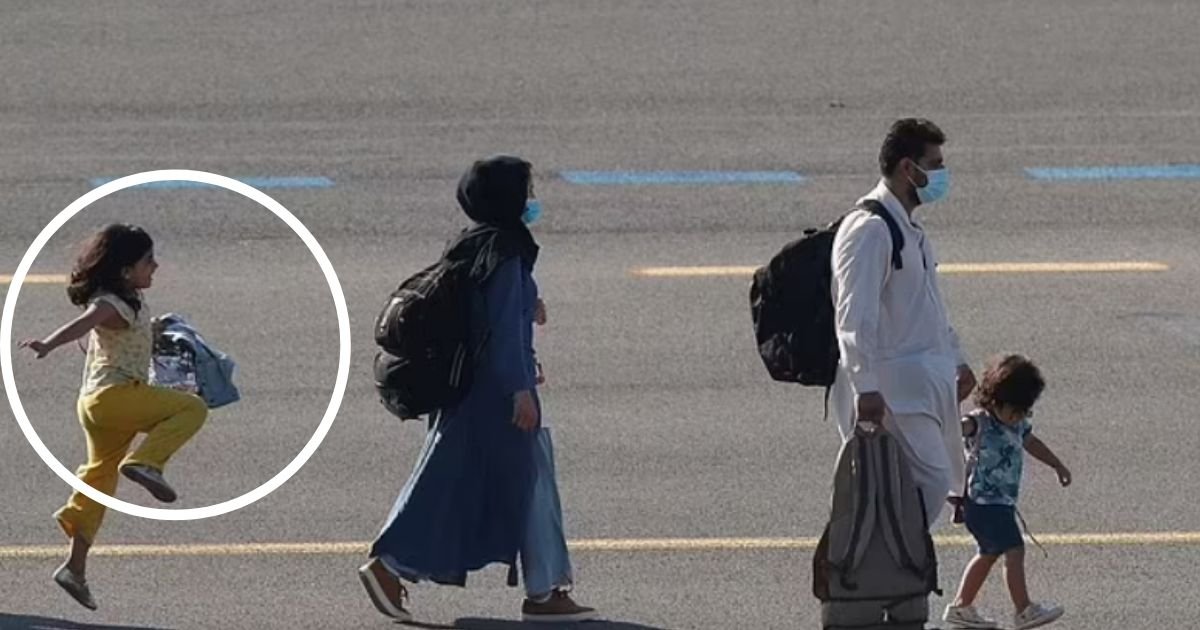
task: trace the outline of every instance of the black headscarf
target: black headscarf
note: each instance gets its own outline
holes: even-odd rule
[[[531,233],[522,220],[527,200],[532,164],[519,158],[510,156],[498,156],[489,159],[476,161],[461,178],[457,194],[458,203],[476,225],[462,232],[447,250],[447,256],[459,260],[474,259],[470,273],[472,280],[482,285],[505,260],[519,256],[531,269],[536,262],[539,248]]]

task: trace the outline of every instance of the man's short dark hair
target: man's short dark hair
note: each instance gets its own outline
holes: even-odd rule
[[[879,156],[879,162],[882,174],[888,176],[893,174],[902,159],[907,158],[916,161],[924,157],[926,148],[930,144],[940,146],[946,142],[946,137],[942,130],[929,120],[918,118],[904,118],[896,121],[891,127],[882,145]]]

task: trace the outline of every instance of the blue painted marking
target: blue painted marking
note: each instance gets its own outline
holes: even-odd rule
[[[563,171],[559,174],[569,183],[584,185],[700,185],[723,184],[798,184],[804,182],[804,176],[792,171]]]
[[[1200,179],[1200,164],[1182,164],[1178,165],[1085,167],[1069,168],[1026,168],[1026,174],[1035,179],[1057,181],[1084,180],[1121,180],[1144,179]]]
[[[234,179],[258,189],[279,188],[327,188],[335,186],[333,180],[326,177],[250,177]],[[135,187],[150,189],[173,189],[206,188],[211,187],[207,184],[189,181],[172,180],[148,183]],[[98,187],[119,178],[95,178],[90,180],[90,184],[94,187]]]

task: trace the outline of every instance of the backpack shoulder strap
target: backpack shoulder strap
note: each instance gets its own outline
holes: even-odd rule
[[[854,497],[850,534],[844,548],[833,550],[832,564],[841,570],[843,585],[852,590],[851,586],[855,581],[853,576],[865,556],[872,532],[879,518],[876,495],[878,490],[873,469],[874,464],[870,453],[873,442],[873,436],[855,436],[843,446],[843,462],[839,460],[838,480],[842,486],[840,490]]]
[[[968,446],[971,454],[977,455],[979,451],[980,441],[981,436],[984,430],[989,427],[992,420],[990,415],[987,411],[977,410],[969,413],[964,416],[963,420],[969,419],[973,421],[975,425],[975,432],[970,436],[965,436],[964,439]]]
[[[921,540],[914,538],[914,512],[920,510],[920,534],[925,533],[924,501],[920,501],[915,505],[904,501],[906,489],[909,493],[909,498],[917,497],[920,493],[911,493],[916,488],[911,479],[911,474],[901,468],[907,465],[893,437],[886,433],[878,437],[876,448],[871,454],[875,459],[875,480],[881,491],[877,498],[880,504],[883,540],[898,565],[918,575],[923,573],[916,560],[925,556],[919,552]]]
[[[903,263],[901,253],[905,245],[905,240],[899,225],[889,211],[878,201],[871,199],[864,199],[857,207],[883,219],[887,226],[892,239],[892,264],[895,269],[899,270],[903,268]]]
[[[962,497],[964,501],[968,500],[971,478],[978,463],[980,444],[982,434],[990,420],[990,414],[982,410],[975,410],[963,416],[961,422],[969,419],[975,423],[975,429],[972,435],[963,437],[967,458]]]

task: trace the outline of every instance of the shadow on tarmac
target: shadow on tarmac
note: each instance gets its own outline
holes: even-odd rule
[[[114,625],[82,623],[63,619],[58,619],[35,616],[0,613],[0,629],[7,630],[169,630],[161,627]]]

